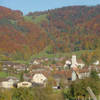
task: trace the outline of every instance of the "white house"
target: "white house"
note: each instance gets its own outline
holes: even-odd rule
[[[21,82],[17,84],[18,89],[19,88],[21,87],[24,88],[28,88],[32,86],[32,83],[25,81],[23,82]]]
[[[44,84],[46,82],[47,78],[42,74],[35,74],[32,79],[32,82],[40,84]]]
[[[79,69],[77,68],[73,68],[72,77],[72,81],[76,80],[78,78],[79,79],[83,79],[90,76],[90,72],[88,68]]]
[[[81,73],[78,75],[79,79],[83,79],[90,76],[90,72],[84,72],[82,73]]]
[[[1,82],[1,86],[4,88],[13,88],[14,82],[11,78],[10,80]]]
[[[36,60],[34,60],[33,64],[36,65],[41,64]]]
[[[14,83],[15,85],[19,80],[15,77],[10,76],[8,77],[7,78],[0,82],[0,87],[5,88],[13,88],[14,87]]]
[[[92,64],[96,65],[99,65],[100,63],[98,59],[97,61]]]

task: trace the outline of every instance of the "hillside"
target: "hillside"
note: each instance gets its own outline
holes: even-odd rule
[[[70,51],[87,50],[91,50],[97,48],[97,47],[99,43],[100,28],[99,30],[100,23],[100,19],[99,21],[100,15],[100,6],[91,7],[83,6],[73,6],[71,7],[65,7],[48,11],[42,12],[30,13],[26,16],[29,17],[31,16],[32,20],[33,18],[33,22],[35,22],[34,20],[37,19],[37,17],[41,16],[46,15],[46,16],[45,20],[42,20],[38,23],[37,24],[44,28],[48,35],[50,39],[51,40],[52,40],[55,50],[55,51],[59,51],[64,52]]]
[[[29,22],[25,20],[24,19],[23,14],[22,16],[22,12],[18,11],[14,11],[10,9],[2,7],[0,7],[0,55],[1,55],[0,59],[5,60],[9,60],[13,58],[16,59],[14,60],[20,59],[18,60],[23,59],[25,60],[29,58],[32,54],[37,53],[44,49],[45,46],[47,42],[46,33],[43,29],[33,23]]]
[[[44,52],[48,54],[59,53],[73,52],[83,50],[94,50],[99,47],[100,40],[99,35],[100,37],[100,27],[100,6],[89,7],[83,6],[79,6],[65,7],[57,9],[41,12],[29,13],[28,15],[24,16],[23,17],[23,13],[19,11],[15,11],[8,8],[2,7],[0,5],[0,59],[3,60],[10,60],[14,59],[15,60],[25,60],[29,59],[32,55],[39,53]]]

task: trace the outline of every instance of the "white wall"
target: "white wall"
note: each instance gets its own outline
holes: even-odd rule
[[[17,84],[18,88],[23,87],[27,87],[27,88],[32,86],[32,83],[28,82],[21,82]]]
[[[2,87],[5,88],[13,88],[13,82],[4,81],[3,83],[2,81]]]
[[[76,72],[74,70],[72,73],[72,81],[75,81],[77,78]]]
[[[42,74],[35,74],[33,77],[32,82],[43,84],[45,80],[46,82],[47,78]]]

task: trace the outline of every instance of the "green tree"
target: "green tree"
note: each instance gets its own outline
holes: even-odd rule
[[[32,89],[28,88],[19,88],[17,89],[13,89],[13,97],[12,95],[13,100],[34,100],[34,91]]]
[[[59,84],[62,89],[64,89],[66,85],[64,81],[64,79],[61,79]]]
[[[81,58],[86,65],[86,66],[90,67],[89,66],[94,63],[97,59],[97,58],[94,53],[95,52],[85,52],[85,53],[81,55]]]
[[[99,73],[95,70],[92,70],[90,74],[90,77],[98,81],[100,80],[98,74]]]
[[[0,63],[0,71],[2,71],[2,63]]]
[[[88,86],[92,89],[95,95],[98,96],[100,93],[100,85],[99,87],[100,81],[97,80],[93,78],[95,76],[94,74],[93,77],[91,78],[92,77],[88,78],[82,80],[78,80],[74,82],[73,81],[67,90],[65,88],[65,91],[63,93],[65,98],[68,98],[70,100],[75,100],[79,98],[81,99],[79,100],[84,100],[84,99],[89,97],[89,94],[87,90],[86,90]]]
[[[45,89],[47,93],[50,93],[54,90],[52,89],[54,80],[52,77],[49,77],[47,81]]]
[[[24,81],[24,76],[23,78],[24,74],[22,71],[20,74],[20,80],[21,82]]]

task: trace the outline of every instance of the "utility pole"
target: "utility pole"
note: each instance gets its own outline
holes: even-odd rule
[[[97,100],[96,96],[95,95],[90,87],[87,87],[87,91],[88,91],[93,100]]]

